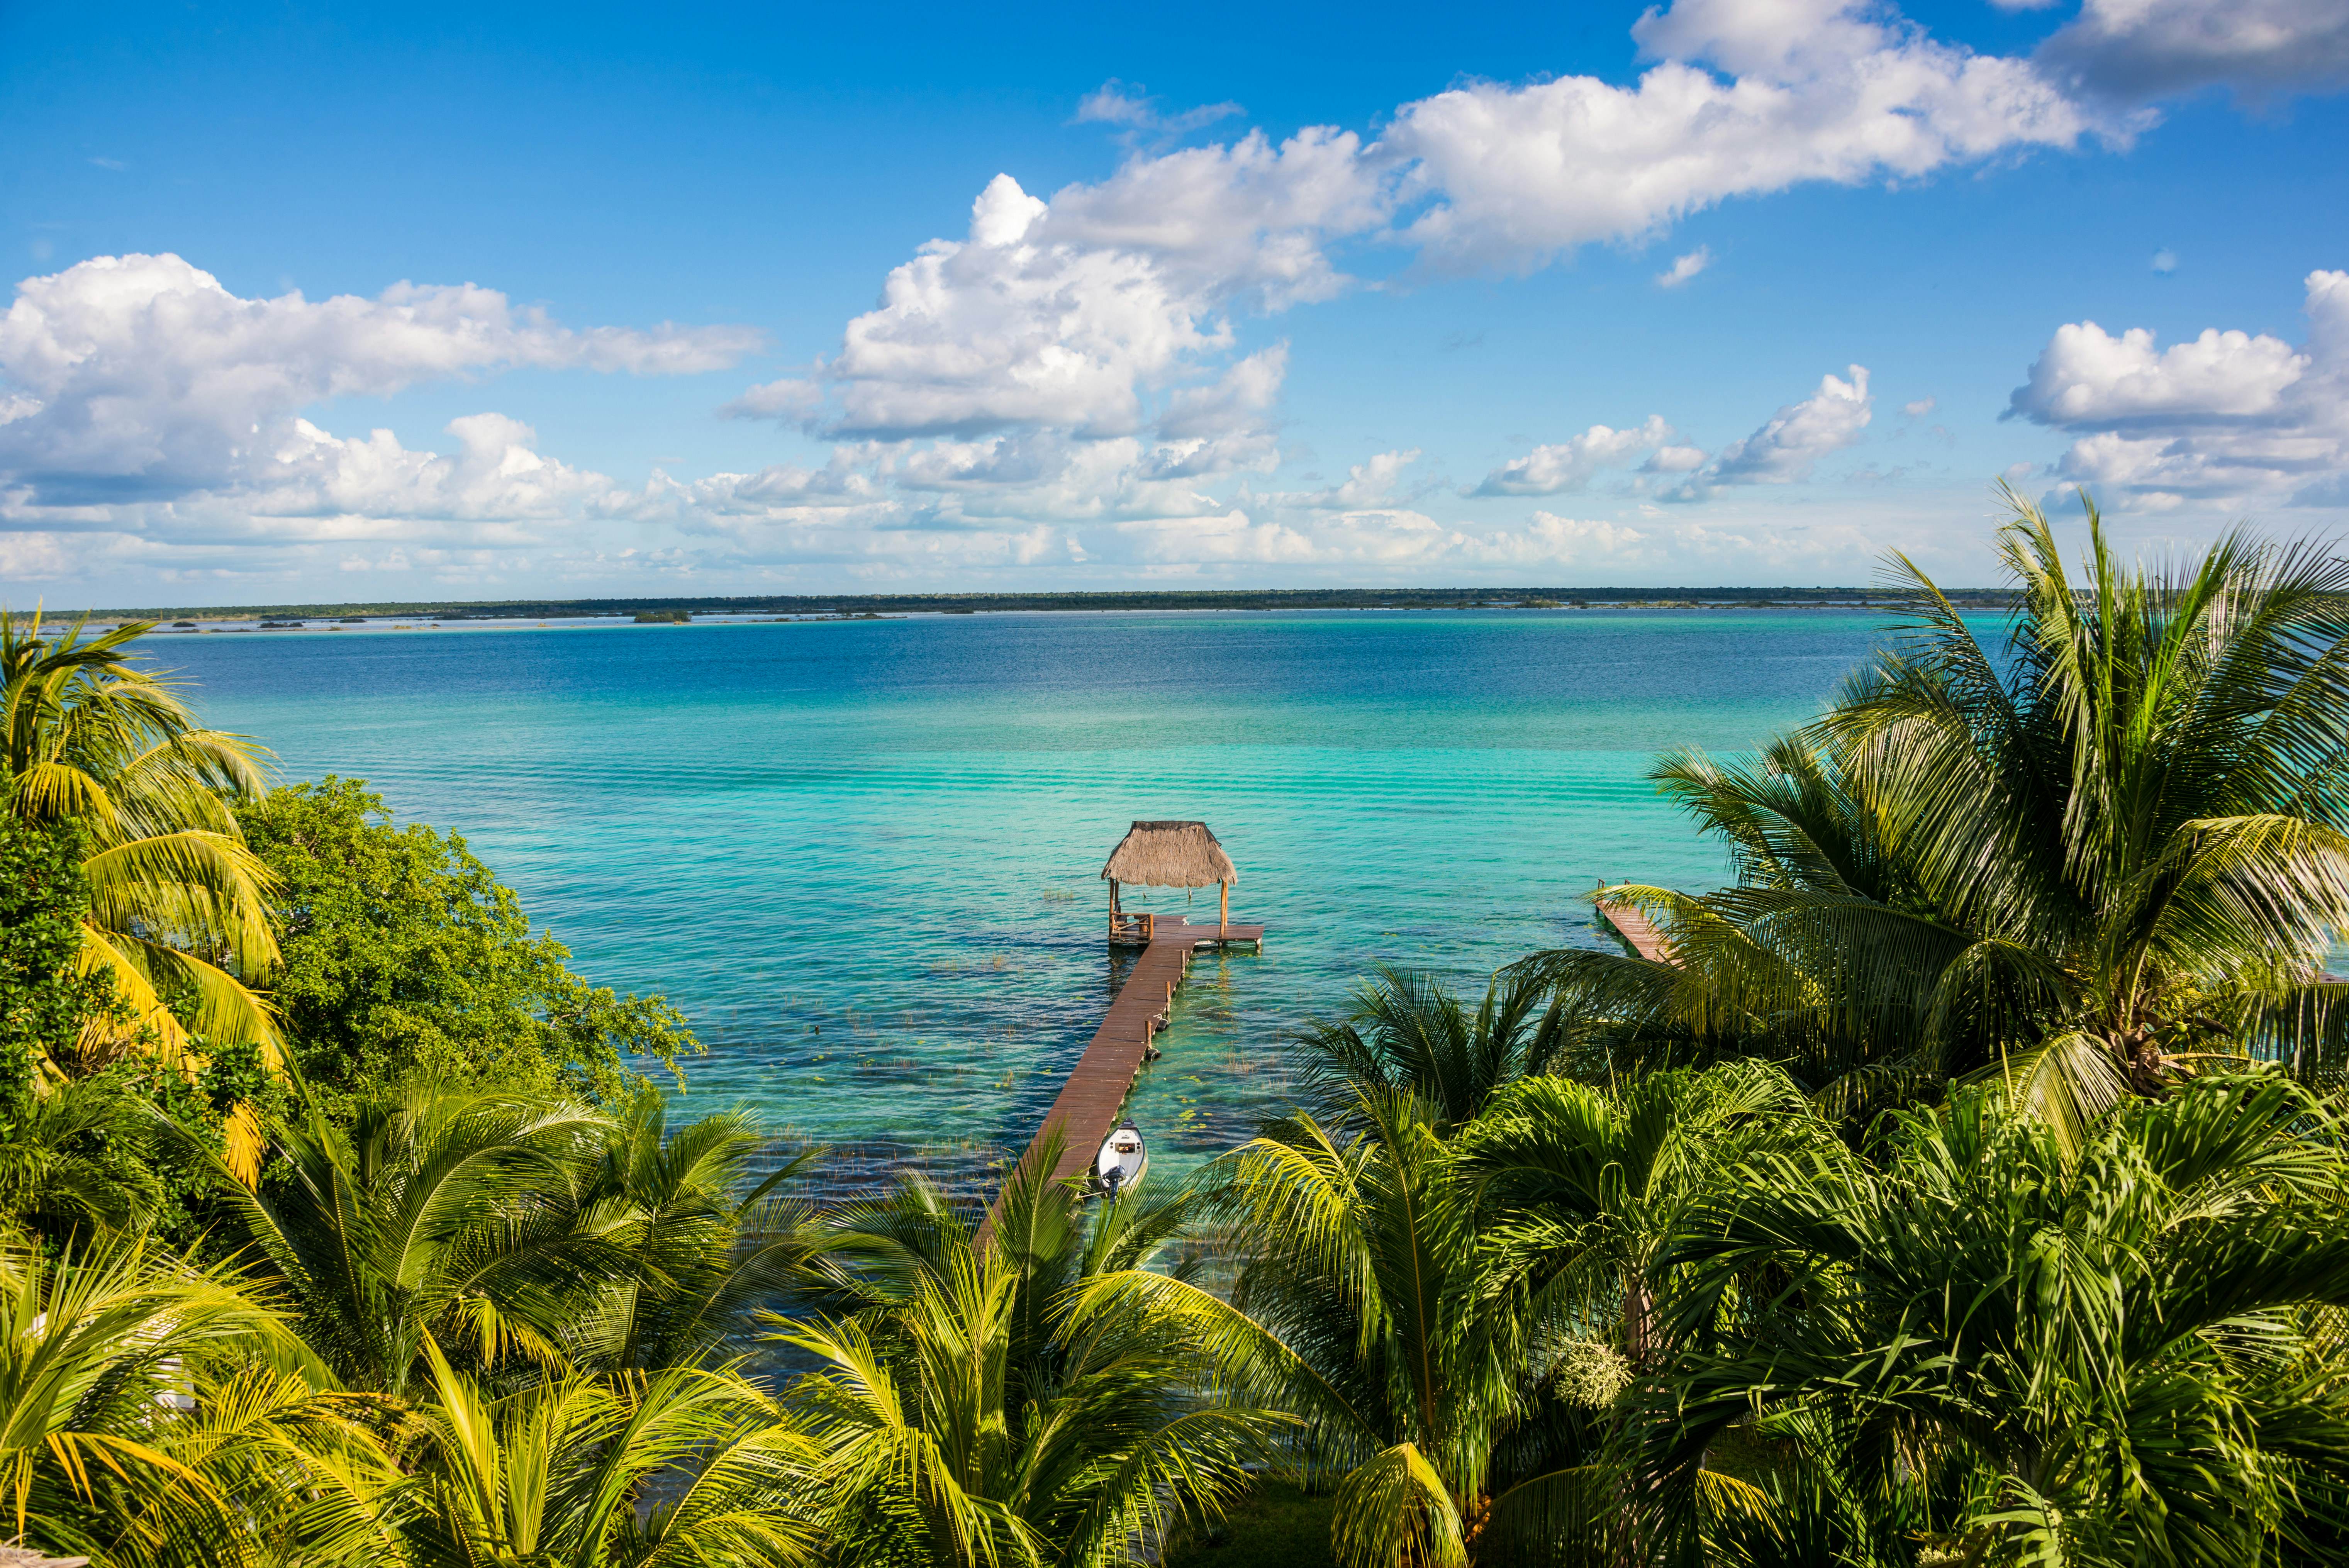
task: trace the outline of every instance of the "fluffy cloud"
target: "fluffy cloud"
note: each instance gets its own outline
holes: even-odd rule
[[[2127,123],[2084,111],[2026,61],[1978,55],[1940,42],[1863,0],[1681,0],[1634,28],[1654,66],[1630,88],[1578,76],[1515,86],[1476,82],[1401,107],[1375,143],[1331,128],[1311,128],[1277,145],[1257,131],[1226,144],[1130,156],[1112,177],[1038,198],[1001,174],[978,198],[964,238],[933,241],[887,277],[881,305],[847,324],[837,352],[806,374],[750,389],[728,412],[780,418],[839,438],[895,440],[1049,428],[1098,439],[1136,433],[1161,409],[1172,432],[1204,377],[1220,374],[1242,318],[1330,297],[1350,285],[1331,253],[1342,244],[1401,245],[1433,270],[1523,270],[1589,242],[1641,240],[1701,207],[1803,183],[1907,178],[2022,149],[2071,147],[2091,132],[2124,135]],[[1130,128],[1174,124],[1114,82],[1085,101],[1082,117]],[[1684,283],[1710,258],[1702,249],[1680,259],[1661,281]],[[1268,407],[1281,363],[1273,361],[1256,407]]]
[[[1169,399],[1157,426],[1161,436],[1175,440],[1228,434],[1257,428],[1272,411],[1286,373],[1288,348],[1283,344],[1249,356],[1231,366],[1212,387],[1178,389]]]
[[[810,376],[751,389],[730,411],[787,418],[839,437],[898,440],[927,436],[968,437],[1019,427],[1062,428],[1088,438],[1128,435],[1147,423],[1146,393],[1176,386],[1235,345],[1229,313],[1243,307],[1264,311],[1331,295],[1344,286],[1320,246],[1323,234],[1361,229],[1376,217],[1375,191],[1361,177],[1359,144],[1353,136],[1316,129],[1277,147],[1256,132],[1231,145],[1132,160],[1107,182],[1070,188],[1047,203],[999,174],[977,199],[965,239],[935,241],[888,276],[881,306],[848,323],[838,354]],[[1277,393],[1284,355],[1254,355],[1222,402],[1260,414]],[[1170,428],[1198,424],[1204,404],[1181,389],[1166,404]]]
[[[1655,281],[1659,286],[1669,289],[1679,287],[1704,271],[1712,261],[1709,247],[1700,246],[1697,250],[1679,256],[1667,270],[1656,275]]]
[[[1564,442],[1537,447],[1530,454],[1506,463],[1488,473],[1480,484],[1465,493],[1476,496],[1545,496],[1583,490],[1599,469],[1625,465],[1639,453],[1666,447],[1674,433],[1660,416],[1651,415],[1642,425],[1620,430],[1599,424]]]
[[[1422,456],[1418,449],[1391,450],[1373,456],[1366,463],[1351,466],[1347,481],[1319,491],[1285,493],[1272,499],[1278,504],[1311,511],[1350,511],[1387,507],[1394,501],[1397,486],[1405,469]]]
[[[1474,83],[1402,108],[1380,152],[1407,164],[1402,189],[1428,204],[1405,228],[1428,264],[1447,269],[1525,267],[1595,241],[1643,237],[1704,206],[1809,182],[1913,177],[2022,147],[2070,147],[2094,129],[2117,135],[2126,129],[2086,113],[2025,61],[1979,55],[1932,40],[1896,16],[1845,0],[1683,0],[1643,15],[1633,35],[1657,64],[1630,88],[1575,76],[1520,87]]]
[[[682,375],[727,366],[756,346],[757,335],[740,327],[568,330],[481,287],[396,285],[378,297],[242,299],[178,255],[98,257],[54,274],[25,280],[0,326],[0,479],[35,505],[154,500],[198,491],[269,485],[288,463],[315,474],[291,418],[302,407],[340,396],[388,394],[419,383],[526,366]]]
[[[2147,510],[2163,510],[2187,501],[2341,503],[2349,469],[2349,272],[2318,271],[2305,278],[2309,340],[2300,348],[2266,335],[2213,329],[2162,350],[2151,331],[2133,327],[2115,336],[2090,321],[2059,327],[2012,397],[2009,413],[2079,437],[2058,465],[2063,477]]]
[[[1723,486],[1795,483],[1808,480],[1820,459],[1857,443],[1873,416],[1868,368],[1855,365],[1848,366],[1849,380],[1827,373],[1811,397],[1783,407],[1751,435],[1723,449],[1712,460],[1695,470],[1674,495],[1677,500],[1699,500]]]
[[[366,439],[336,438],[300,418],[258,459],[239,500],[254,513],[272,517],[346,517],[467,521],[558,519],[583,506],[606,509],[622,503],[606,477],[570,467],[536,452],[536,431],[501,414],[485,413],[460,418],[445,427],[458,446],[450,455],[405,449],[389,430],[377,429]]]
[[[2085,0],[2078,17],[2050,38],[2037,57],[2044,70],[2087,91],[2133,102],[2220,85],[2251,100],[2349,85],[2349,11],[2336,0]]]

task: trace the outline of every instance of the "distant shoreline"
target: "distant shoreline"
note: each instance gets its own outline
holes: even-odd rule
[[[44,621],[78,619],[205,622],[400,617],[462,622],[695,615],[858,616],[1030,612],[1641,608],[1889,608],[1897,596],[1881,590],[1846,588],[1529,588],[1350,589],[728,596],[535,601],[397,601],[222,606],[112,607],[79,612],[50,607]],[[1948,594],[1961,608],[2004,609],[2013,596],[2004,590],[1956,590]]]

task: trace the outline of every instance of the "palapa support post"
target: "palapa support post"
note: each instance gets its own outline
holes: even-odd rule
[[[1229,921],[1229,902],[1230,882],[1226,880],[1219,882],[1220,900],[1217,938],[1219,943],[1227,938]]]

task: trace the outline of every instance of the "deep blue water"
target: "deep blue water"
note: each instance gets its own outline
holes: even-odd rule
[[[1599,942],[1585,895],[1602,879],[1714,886],[1723,863],[1643,779],[1655,752],[1685,745],[1735,751],[1813,715],[1880,637],[1881,616],[1858,611],[1484,611],[1444,613],[978,615],[871,622],[177,634],[150,644],[192,681],[205,718],[273,746],[287,778],[364,777],[400,815],[460,832],[597,983],[664,993],[689,1014],[709,1054],[690,1066],[690,1104],[750,1101],[780,1134],[913,1148],[961,1172],[1023,1139],[1090,1035],[1113,987],[1099,867],[1132,819],[1204,818],[1240,867],[1233,916],[1271,927],[1264,953],[1200,960],[1133,1109],[1176,1168],[1228,1147],[1280,1099],[1278,1039],[1308,1015],[1342,1009],[1350,988],[1376,963],[1428,966],[1477,993],[1492,968],[1539,947]],[[1186,894],[1129,890],[1127,906],[1183,910]]]

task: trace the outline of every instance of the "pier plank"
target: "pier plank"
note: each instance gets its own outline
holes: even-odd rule
[[[1640,910],[1629,903],[1603,899],[1597,903],[1598,910],[1640,957],[1657,963],[1675,963],[1669,942]]]

